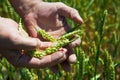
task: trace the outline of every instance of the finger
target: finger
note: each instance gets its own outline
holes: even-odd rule
[[[18,32],[19,34],[20,35],[24,37],[29,37],[28,33],[22,28],[19,28]]]
[[[12,41],[11,39],[12,43],[11,41],[12,44],[7,44],[9,45],[8,48],[20,50],[22,49],[27,50],[32,50],[37,48],[44,49],[53,45],[53,43],[49,42],[41,42],[38,38],[24,37],[19,35],[16,37],[12,37]],[[15,34],[15,36],[16,36],[16,35]]]
[[[61,63],[61,67],[62,67],[64,71],[69,72],[71,70],[71,66],[70,65],[67,61],[67,60]]]
[[[81,41],[80,37],[79,39],[78,37],[77,39],[69,44],[70,47],[73,48],[74,48],[80,45]]]
[[[66,50],[64,49],[63,51],[59,51],[51,55],[46,56],[40,59],[38,58],[28,56],[24,54],[22,54],[18,51],[2,51],[4,57],[6,57],[8,61],[16,67],[20,67],[35,68],[41,68],[50,67],[59,63],[65,60],[64,55],[65,57]]]
[[[67,49],[61,49],[61,50],[50,55],[46,56],[41,59],[42,61],[41,60],[42,66],[40,66],[44,68],[45,67],[50,67],[58,64],[64,61],[65,59],[66,61],[66,55]]]
[[[24,18],[22,19],[24,19],[24,23],[26,27],[27,33],[28,31],[29,36],[37,38],[35,37],[37,37],[37,33],[35,29],[34,28],[36,24],[36,21],[34,19],[34,14],[31,13],[29,14]]]
[[[72,48],[68,46],[67,47],[67,51],[68,49],[67,54],[69,55],[68,57],[68,61],[71,65],[72,64],[76,62],[76,56]]]
[[[58,4],[57,2],[57,7],[59,15],[61,15],[71,19],[75,21],[76,22],[81,24],[83,21],[79,14],[77,10],[66,5],[60,2]]]

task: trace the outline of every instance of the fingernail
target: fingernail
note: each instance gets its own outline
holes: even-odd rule
[[[83,20],[79,14],[77,17],[79,19],[80,23],[83,23]]]
[[[72,64],[76,62],[76,55],[74,54],[72,55],[70,55],[69,58],[69,62]]]

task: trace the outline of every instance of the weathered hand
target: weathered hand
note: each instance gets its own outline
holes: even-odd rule
[[[39,3],[35,3],[37,4],[28,10],[28,12],[26,9],[26,14],[22,15],[24,22],[30,35],[30,36],[37,37],[37,34],[33,26],[38,26],[43,29],[47,31],[49,33],[56,38],[57,38],[63,34],[68,30],[70,29],[70,27],[67,23],[66,18],[69,18],[80,24],[83,22],[77,11],[78,10],[72,9],[74,8],[69,7],[64,4],[60,2],[54,3],[40,2],[42,3],[37,2]]]
[[[25,4],[22,6],[21,4],[18,8],[15,4],[15,1],[14,0],[10,0],[14,2],[12,3],[17,12],[18,12],[23,19],[28,32],[30,36],[34,37],[38,37],[37,33],[34,28],[34,26],[38,26],[42,29],[43,29],[48,32],[48,33],[56,38],[57,38],[63,34],[68,30],[70,29],[70,27],[67,23],[66,18],[69,18],[76,22],[80,24],[83,22],[81,17],[80,17],[78,12],[77,10],[70,7],[60,2],[50,3],[46,2],[42,2],[38,0],[30,1],[29,0],[24,2],[24,1],[21,2]],[[65,71],[69,71],[70,69],[70,64],[68,63],[74,63],[76,59],[76,57],[72,49],[73,48],[67,47],[68,51],[67,49],[67,54],[68,56],[66,61],[62,63],[61,64],[63,68]],[[80,44],[80,39],[75,42],[74,43],[73,45],[75,46],[79,44]],[[55,66],[53,71],[56,72],[58,72],[59,71],[57,66]],[[25,2],[28,2],[26,5]]]
[[[10,19],[6,18],[1,18],[0,16],[0,49],[3,50],[14,49],[12,50],[16,49],[15,50],[27,49],[25,50],[29,49],[28,50],[32,49],[41,48],[41,49],[44,48],[51,46],[53,44],[50,42],[43,42],[41,41],[37,38],[28,37],[27,33],[23,30],[22,31],[20,30],[19,32],[18,28],[18,24],[14,21]]]
[[[18,67],[34,68],[43,68],[50,67],[62,62],[66,59],[66,51],[68,50],[64,49],[62,49],[50,55],[44,56],[43,58],[39,59],[40,58],[31,57],[27,55],[22,53],[22,51],[18,50],[0,50],[0,54],[1,52],[3,57],[4,56],[13,66]]]
[[[53,45],[53,43],[49,42],[41,42],[39,39],[35,38],[28,37],[27,32],[26,34],[24,30],[18,31],[18,24],[12,20],[11,19],[3,18],[0,17],[0,52],[2,55],[3,56],[12,64],[17,67],[21,67],[36,68],[41,68],[50,67],[59,63],[65,60],[66,58],[66,49],[63,48],[57,52],[51,55],[46,56],[40,59],[32,57],[29,56],[24,53],[23,50],[33,50],[37,48],[44,49]]]
[[[48,33],[56,38],[57,38],[63,34],[68,30],[70,29],[70,26],[67,24],[66,19],[67,18],[69,18],[73,20],[78,23],[82,23],[82,20],[77,11],[77,10],[74,9],[65,5],[65,4],[58,2],[60,3],[52,3],[42,2],[37,4],[32,8],[31,8],[24,17],[23,19],[29,34],[33,37],[37,37],[37,34],[33,26],[35,25],[38,26],[43,29],[47,31]],[[65,71],[69,71],[70,69],[70,64],[68,63],[74,63],[76,61],[76,57],[72,49],[73,48],[67,47],[67,49],[68,59],[60,64],[62,65],[62,66]],[[59,72],[58,67],[57,65],[53,67],[52,66],[52,70],[55,72]],[[74,44],[80,44],[80,39],[79,41]]]

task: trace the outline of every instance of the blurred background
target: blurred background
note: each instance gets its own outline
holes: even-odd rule
[[[73,28],[77,26],[82,30],[84,31],[83,35],[81,38],[82,41],[80,46],[74,49],[76,53],[77,57],[77,59],[76,63],[72,65],[72,69],[71,72],[67,73],[62,70],[61,71],[59,74],[54,74],[48,69],[40,69],[40,70],[21,68],[23,69],[17,69],[7,62],[7,60],[1,56],[0,65],[0,80],[120,80],[120,0],[44,0],[47,2],[62,2],[69,6],[74,8],[77,9],[84,21],[84,23],[78,26],[76,23],[68,19],[69,26],[70,24],[72,29]],[[19,23],[20,19],[19,15],[16,13],[9,3],[9,1],[7,0],[0,0],[0,16],[10,18],[14,20]],[[28,76],[27,71],[31,71],[30,72]]]

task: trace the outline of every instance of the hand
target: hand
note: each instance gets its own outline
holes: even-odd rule
[[[17,67],[21,67],[34,68],[41,68],[50,67],[59,63],[65,60],[66,58],[66,52],[67,50],[63,48],[57,52],[54,53],[54,54],[46,56],[40,59],[33,57],[31,57],[23,53],[23,50],[33,50],[37,48],[44,49],[53,45],[53,43],[49,42],[41,42],[39,39],[35,38],[28,37],[27,32],[26,34],[24,30],[22,30],[18,31],[18,24],[12,20],[11,19],[3,18],[0,17],[0,52],[2,55],[3,56],[12,64]]]
[[[64,4],[60,2],[52,3],[42,2],[42,0],[35,0],[33,1],[29,0],[10,0],[10,1],[12,5],[19,14],[23,19],[28,32],[30,36],[34,37],[38,37],[37,33],[34,28],[33,26],[38,26],[42,29],[46,30],[48,33],[56,38],[57,38],[63,34],[68,30],[70,29],[70,27],[67,23],[66,18],[69,18],[76,22],[80,24],[83,22],[82,19],[79,15],[78,11],[72,8],[67,6]],[[76,57],[72,49],[73,48],[68,47],[67,54],[67,60],[62,63],[61,64],[63,68],[65,71],[69,71],[70,69],[70,63],[74,63],[76,61]],[[58,72],[59,70],[57,65],[53,67],[52,66],[52,70],[55,72]],[[80,44],[80,39],[78,39],[78,40],[74,42],[73,46],[75,46],[79,44]]]
[[[29,36],[37,37],[37,34],[34,28],[34,26],[39,26],[41,28],[45,30],[49,33],[56,38],[57,38],[63,34],[68,30],[70,29],[70,27],[67,23],[66,18],[69,18],[80,24],[83,22],[81,17],[80,17],[78,12],[76,12],[78,11],[74,9],[65,5],[65,4],[59,2],[55,3],[51,3],[43,2],[39,3],[39,2],[34,5],[36,6],[32,6],[34,7],[29,9],[29,10],[24,11],[25,14],[20,17],[23,17],[23,19],[29,34],[31,35]]]
[[[39,3],[39,2],[34,5],[36,6],[34,6],[30,9],[27,11],[26,9],[26,13],[23,18],[25,24],[29,34],[33,37],[37,37],[38,36],[33,26],[38,26],[48,32],[48,33],[56,38],[57,38],[62,35],[68,30],[70,29],[70,27],[67,23],[66,18],[69,18],[80,24],[83,22],[77,11],[77,10],[74,9],[65,5],[65,4],[59,2],[55,3],[51,3],[43,2]],[[67,56],[68,54],[67,60],[62,63],[61,64],[63,68],[65,71],[69,71],[70,69],[70,63],[74,63],[76,61],[76,57],[72,49],[73,48],[67,47]],[[59,71],[57,66],[53,66],[55,67],[52,67],[52,69],[54,72],[58,72]],[[76,41],[75,41],[73,45],[80,44],[80,39]]]

